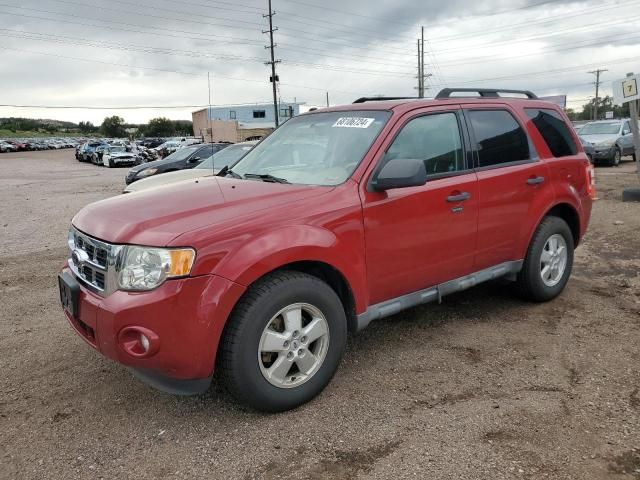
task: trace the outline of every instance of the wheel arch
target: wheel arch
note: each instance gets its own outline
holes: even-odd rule
[[[540,221],[546,217],[553,216],[563,219],[568,225],[572,233],[574,242],[574,247],[577,247],[580,241],[580,231],[581,233],[580,217],[576,208],[568,203],[559,203],[550,208],[543,216]]]

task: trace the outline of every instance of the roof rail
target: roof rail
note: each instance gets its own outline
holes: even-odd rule
[[[443,99],[452,98],[451,94],[460,92],[467,93],[475,93],[477,96],[485,98],[500,98],[499,93],[518,94],[526,95],[530,99],[537,99],[538,97],[530,91],[522,90],[499,89],[485,88],[444,88],[436,95],[435,99]]]
[[[363,97],[359,98],[353,102],[353,104],[364,103],[374,101],[382,101],[405,100],[409,100],[418,99],[418,97],[386,97],[380,96],[378,97]]]

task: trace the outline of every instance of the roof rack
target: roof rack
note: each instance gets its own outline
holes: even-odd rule
[[[364,103],[374,101],[382,101],[405,100],[411,100],[418,99],[418,97],[386,97],[380,96],[378,97],[363,97],[359,98],[353,102],[353,104]]]
[[[526,95],[530,99],[537,99],[538,97],[530,91],[522,90],[499,89],[483,88],[444,88],[436,95],[435,99],[443,99],[452,98],[451,94],[460,92],[467,93],[474,93],[483,98],[500,98],[499,93],[518,94]]]

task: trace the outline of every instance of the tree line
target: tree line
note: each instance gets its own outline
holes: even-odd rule
[[[83,121],[77,123],[56,120],[23,118],[19,117],[0,118],[0,128],[14,132],[47,132],[52,134],[59,133],[79,133],[84,135],[99,134],[109,137],[122,138],[132,136],[137,137],[142,136],[153,137],[188,136],[193,134],[192,122],[187,120],[173,120],[163,117],[153,118],[146,124],[134,124],[126,123],[122,117],[116,115],[104,118],[102,124],[98,126],[89,121]]]
[[[615,105],[613,97],[609,96],[606,96],[599,99],[598,106],[597,119],[601,120],[606,118],[606,112],[612,111],[614,118],[629,118],[630,114],[629,103],[624,104],[623,106]],[[583,105],[581,110],[567,109],[566,112],[571,121],[588,121],[594,119],[595,111],[595,98]]]

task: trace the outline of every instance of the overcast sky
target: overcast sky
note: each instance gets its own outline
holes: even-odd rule
[[[529,89],[540,95],[569,94],[570,106],[579,107],[594,95],[593,76],[586,72],[604,67],[602,93],[611,93],[611,82],[631,71],[640,72],[640,0],[599,1],[489,0],[474,1],[410,0],[273,0],[275,33],[281,99],[323,106],[327,90],[332,104],[347,103],[362,95],[416,95],[417,39],[422,24],[426,29],[429,96],[444,86],[488,86]],[[100,123],[106,115],[118,114],[134,124],[160,115],[175,119],[191,119],[192,106],[208,104],[207,72],[211,72],[213,104],[255,103],[271,100],[266,44],[267,1],[247,0],[0,0],[0,104],[62,106],[186,106],[180,109],[52,110],[0,107],[0,116],[24,116]]]

